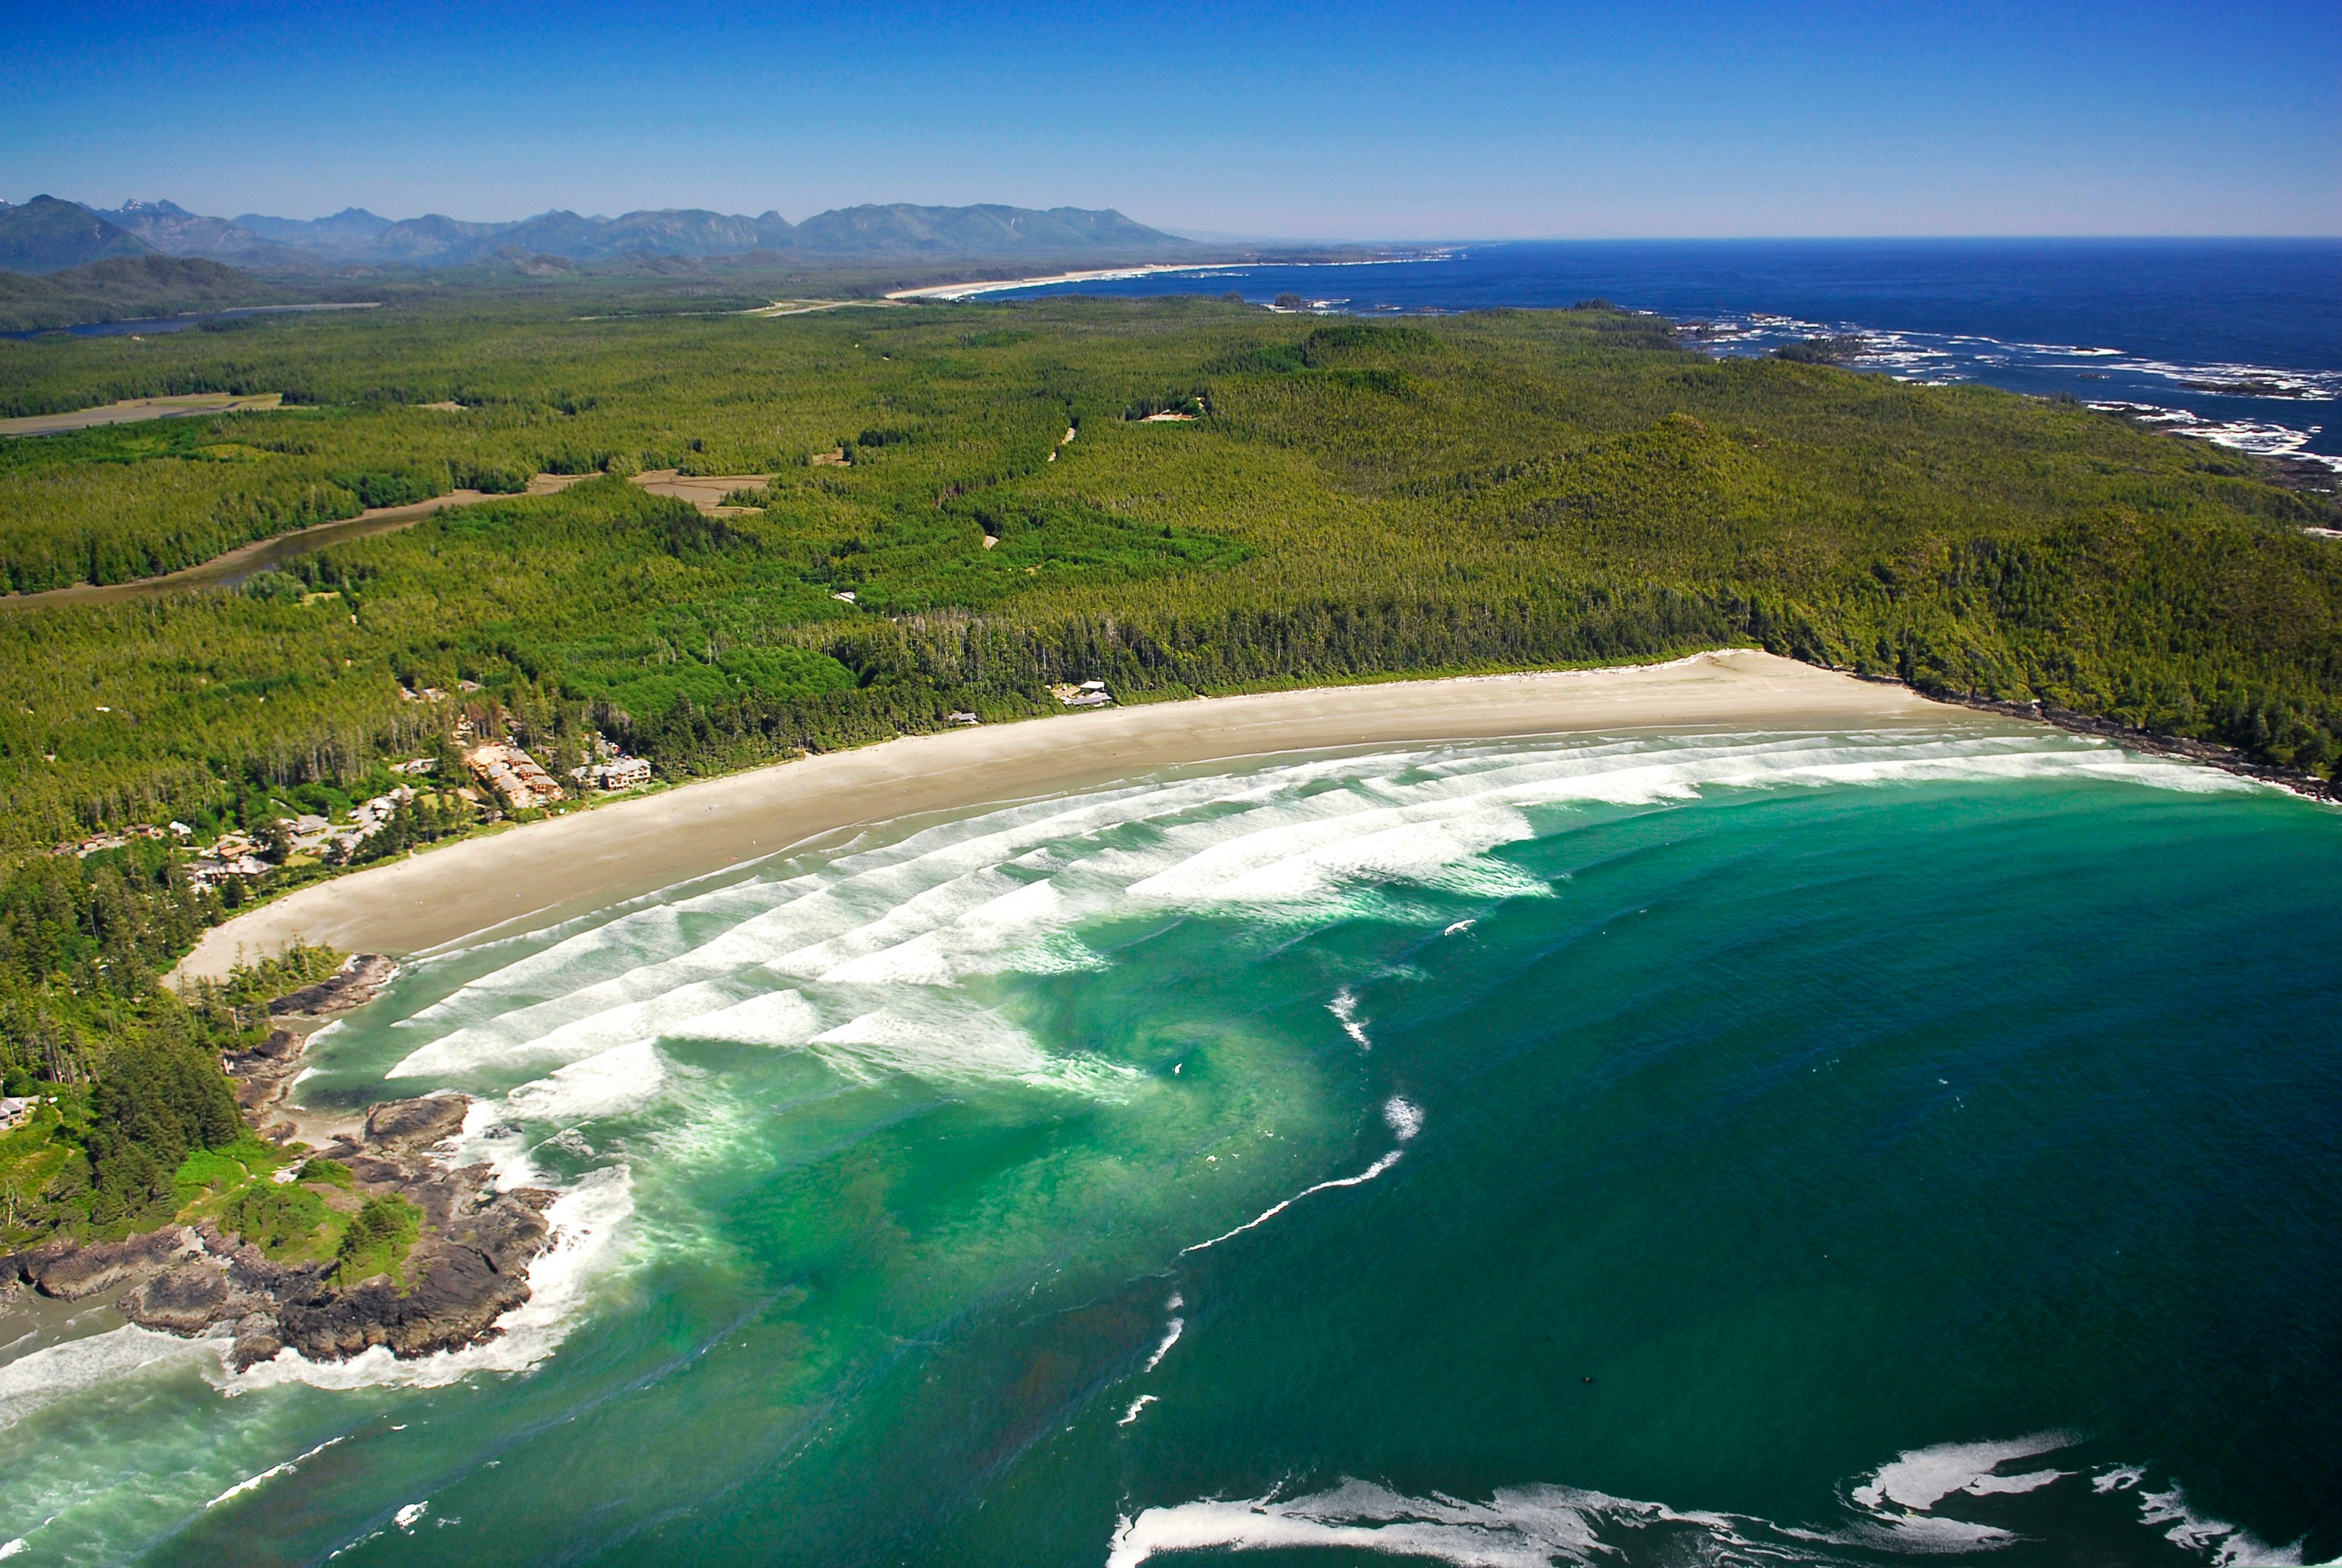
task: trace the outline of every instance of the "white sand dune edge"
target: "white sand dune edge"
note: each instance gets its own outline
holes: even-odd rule
[[[275,954],[295,936],[353,951],[413,954],[497,930],[533,928],[856,826],[1073,790],[1166,768],[1363,745],[1498,739],[1599,731],[1969,725],[2005,722],[1930,702],[1897,685],[1867,682],[1757,652],[1730,650],[1655,665],[1343,686],[1104,709],[894,741],[747,771],[447,846],[303,889],[214,928],[173,974],[180,979],[223,976],[238,958]]]
[[[1122,280],[1158,275],[1216,270],[1226,263],[1191,263],[1184,264],[1149,264],[1059,273],[1046,275],[928,285],[888,292],[884,297],[891,302],[921,299],[960,301],[979,295],[1062,284]]]

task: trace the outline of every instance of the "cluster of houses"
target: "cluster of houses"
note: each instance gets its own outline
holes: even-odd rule
[[[215,886],[232,879],[260,876],[271,868],[255,852],[257,846],[249,836],[236,832],[224,834],[215,844],[202,852],[185,866],[188,880],[199,886]]]
[[[322,855],[335,851],[345,857],[361,844],[384,830],[396,812],[415,799],[414,788],[403,785],[353,807],[351,823],[338,826],[326,817],[310,813],[281,821],[287,829],[293,853]],[[215,885],[228,879],[262,875],[270,866],[257,855],[258,843],[247,833],[225,834],[187,864],[187,874],[197,885]],[[171,831],[184,833],[183,825],[174,823]]]
[[[380,833],[415,796],[415,788],[404,784],[353,807],[349,823],[339,824],[314,813],[283,820],[293,853],[346,857],[364,842]],[[462,754],[464,763],[475,778],[515,811],[545,805],[567,798],[563,786],[523,748],[508,740],[476,745]],[[231,880],[261,876],[274,868],[261,854],[263,842],[251,834],[231,831],[199,851],[185,865],[188,879],[196,885],[215,887]],[[630,755],[597,734],[592,761],[569,771],[578,788],[616,793],[650,784],[652,768],[648,760]],[[83,857],[124,846],[137,839],[192,841],[195,830],[175,820],[165,827],[139,824],[55,845],[52,854]],[[436,759],[424,757],[392,765],[392,772],[417,777],[435,771]],[[410,701],[443,701],[447,694],[427,686],[412,692],[401,687]],[[472,724],[465,718],[455,728],[459,743],[472,738]],[[975,714],[953,715],[956,721],[975,723]],[[465,787],[458,792],[475,802],[479,796]],[[478,690],[476,683],[466,682],[465,690]]]
[[[435,704],[447,700],[449,694],[439,688],[429,686],[409,687],[402,684],[399,689],[400,697],[405,701]],[[458,682],[459,690],[465,694],[475,693],[485,689],[481,683],[466,678]]]
[[[478,780],[503,798],[515,811],[565,800],[566,792],[545,769],[519,746],[507,741],[485,744],[465,754],[465,762]],[[593,742],[595,759],[568,772],[577,787],[616,792],[640,787],[651,781],[651,764],[645,759],[628,755],[599,735]]]
[[[40,1097],[0,1096],[0,1133],[10,1131],[25,1124],[42,1102]]]
[[[639,787],[650,783],[651,766],[647,760],[626,754],[611,743],[597,735],[594,743],[595,761],[571,770],[571,776],[582,785],[589,784],[605,791],[616,791]]]
[[[79,840],[57,844],[50,853],[56,855],[73,854],[85,859],[93,854],[123,847],[135,839],[158,840],[175,835],[182,840],[192,835],[193,830],[185,824],[173,821],[167,829],[148,824],[133,825],[118,833],[102,833]]]

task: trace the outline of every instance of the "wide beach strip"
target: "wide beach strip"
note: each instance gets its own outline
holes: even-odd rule
[[[1347,686],[1155,704],[900,740],[704,781],[656,796],[529,824],[312,886],[214,928],[175,973],[183,978],[223,976],[238,957],[276,952],[295,936],[356,951],[414,954],[506,926],[539,926],[860,824],[1061,792],[1162,769],[1278,754],[1404,743],[1507,738],[1575,732],[1716,728],[1831,729],[1977,725],[1979,714],[1930,702],[1898,685],[1860,680],[1756,651],[1729,651],[1651,666]]]

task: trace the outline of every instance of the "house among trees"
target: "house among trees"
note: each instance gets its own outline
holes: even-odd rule
[[[583,785],[589,784],[604,791],[619,791],[639,787],[651,782],[651,765],[647,760],[626,754],[606,739],[597,734],[593,743],[595,760],[587,764],[570,770],[570,775]]]
[[[1088,708],[1113,704],[1115,701],[1103,680],[1093,680],[1077,684],[1063,684],[1050,687],[1051,694],[1065,706],[1070,708]]]

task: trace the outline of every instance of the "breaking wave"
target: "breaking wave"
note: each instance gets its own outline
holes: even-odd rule
[[[0,1429],[11,1426],[47,1405],[92,1389],[140,1377],[186,1370],[216,1360],[219,1347],[212,1342],[192,1340],[126,1324],[118,1328],[42,1348],[0,1366]]]
[[[966,988],[981,976],[1100,966],[1078,934],[1086,923],[1141,913],[1239,914],[1263,923],[1305,924],[1403,904],[1411,889],[1495,899],[1548,895],[1549,887],[1491,852],[1536,835],[1533,814],[1595,805],[1635,806],[1692,799],[1711,789],[1872,785],[1933,781],[2093,777],[2196,793],[2252,787],[2219,772],[2057,735],[1933,732],[1592,742],[1497,750],[1426,749],[1273,767],[1254,774],[1131,786],[992,812],[757,880],[683,895],[556,936],[420,1011],[404,1026],[424,1035],[386,1075],[491,1091],[532,1077],[513,1114],[557,1121],[565,1105],[640,1104],[658,1092],[645,1042],[702,1041],[808,1052],[846,1075],[1019,1080],[1111,1094],[1116,1074],[1103,1064],[1062,1063]],[[1356,995],[1345,991],[1329,1005],[1353,1040],[1366,1044]]]
[[[2152,1533],[2211,1568],[2253,1568],[2301,1564],[2300,1547],[2273,1548],[2238,1526],[2188,1512],[2178,1490],[2147,1492],[2137,1466],[2013,1467],[2076,1446],[2071,1434],[2052,1433],[2001,1443],[1950,1443],[1903,1453],[1847,1489],[1839,1518],[1817,1523],[1786,1524],[1736,1513],[1691,1511],[1554,1484],[1500,1489],[1482,1503],[1436,1493],[1418,1497],[1356,1479],[1302,1494],[1193,1501],[1123,1516],[1110,1542],[1107,1568],[1133,1568],[1169,1553],[1319,1550],[1445,1563],[1458,1568],[1541,1568],[1596,1563],[1874,1564],[1997,1550],[2050,1533],[2036,1527],[2026,1502],[2062,1488],[2061,1506],[2096,1506],[2112,1529]]]
[[[1256,1228],[1306,1199],[1322,1192],[1360,1186],[1375,1180],[1397,1164],[1405,1154],[1404,1145],[1421,1130],[1424,1118],[1421,1110],[1402,1097],[1394,1097],[1384,1106],[1384,1118],[1399,1144],[1356,1174],[1320,1182],[1286,1199],[1280,1201],[1252,1220],[1218,1235],[1181,1249],[1180,1256],[1205,1251]]]

